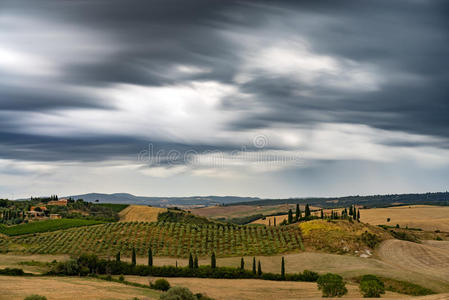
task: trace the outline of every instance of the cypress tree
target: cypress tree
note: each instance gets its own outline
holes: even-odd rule
[[[301,214],[299,204],[296,204],[296,222],[298,222],[301,218]]]
[[[281,275],[282,279],[285,279],[285,264],[284,257],[282,257],[281,266]]]
[[[211,268],[214,269],[216,268],[216,259],[215,254],[213,251],[211,258]]]
[[[324,219],[324,214],[323,209],[321,209],[321,213],[320,218],[323,219]]]
[[[349,215],[351,215],[352,217],[353,213],[353,207],[351,204],[349,211]]]
[[[253,274],[256,274],[256,260],[254,256],[253,259],[253,263],[252,270]]]
[[[116,255],[116,261],[119,262],[120,262],[120,258],[121,260],[120,255],[120,250]]]
[[[194,263],[192,253],[190,253],[189,256],[189,268],[192,269],[194,268]]]
[[[136,264],[136,252],[134,247],[133,246],[132,253],[132,265],[135,266]]]
[[[306,204],[305,211],[305,217],[309,217],[311,214],[309,204]]]
[[[199,268],[198,259],[197,255],[195,255],[194,262],[194,268],[197,269]]]
[[[354,208],[353,213],[353,220],[356,220],[357,218],[356,208]]]
[[[274,217],[274,226],[276,226],[276,217]]]
[[[148,266],[152,267],[153,265],[153,261],[152,248],[150,247],[148,251]]]
[[[269,219],[269,224],[267,225],[271,226],[271,219]]]
[[[241,259],[240,269],[243,270],[244,270],[244,266],[245,264],[243,256]]]
[[[293,220],[292,210],[290,209],[289,208],[288,215],[288,224],[292,224]]]
[[[258,267],[257,272],[258,276],[261,276],[262,274],[262,272],[261,263],[259,259],[258,263]]]
[[[357,221],[360,221],[360,208],[357,212]]]

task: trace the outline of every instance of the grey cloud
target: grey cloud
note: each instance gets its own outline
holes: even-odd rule
[[[238,42],[228,40],[223,33],[227,32],[262,35],[267,41],[298,36],[306,38],[315,53],[375,65],[386,81],[377,92],[352,92],[333,90],[324,86],[304,87],[290,78],[259,75],[249,82],[238,85],[241,91],[252,95],[256,105],[266,108],[264,113],[257,112],[240,99],[229,98],[221,105],[224,110],[247,110],[246,118],[227,124],[227,129],[240,131],[286,124],[293,126],[308,126],[323,122],[335,122],[364,124],[378,128],[449,138],[449,125],[447,120],[449,88],[449,42],[448,27],[449,5],[443,1],[299,1],[262,1],[258,2],[212,1],[165,1],[97,1],[3,1],[0,17],[10,14],[28,16],[50,20],[57,26],[58,23],[103,33],[112,42],[106,46],[112,49],[106,57],[96,54],[85,63],[68,63],[63,65],[63,75],[56,81],[42,79],[47,89],[41,90],[27,86],[28,78],[24,78],[20,89],[0,85],[0,110],[43,111],[65,108],[91,108],[112,109],[107,102],[92,96],[51,88],[58,85],[103,87],[115,83],[127,83],[152,86],[170,85],[191,80],[213,80],[237,85],[233,80],[242,62],[239,53],[248,41],[243,34]],[[2,123],[0,157],[45,160],[93,160],[132,155],[148,142],[132,136],[109,137],[99,133],[92,140],[73,137],[58,138],[20,134],[15,126],[5,118]],[[167,73],[169,68],[178,65],[190,65],[210,70],[205,73],[180,76]],[[301,96],[296,92],[307,90],[319,97]],[[207,145],[212,148],[228,149],[226,145]],[[399,76],[408,76],[414,80],[403,79]],[[187,146],[201,148],[202,144]],[[18,153],[17,148],[26,149]]]

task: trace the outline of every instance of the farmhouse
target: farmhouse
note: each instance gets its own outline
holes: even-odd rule
[[[38,211],[30,210],[32,211],[27,211],[26,214],[28,218],[39,218],[44,217],[44,212],[42,211]]]
[[[51,201],[48,202],[48,205],[61,206],[67,206],[68,201],[69,200],[64,198],[62,199]]]
[[[63,217],[59,214],[50,214],[50,219],[60,219]]]
[[[30,211],[38,212],[42,212],[47,210],[47,207],[45,206],[31,206],[30,209]]]

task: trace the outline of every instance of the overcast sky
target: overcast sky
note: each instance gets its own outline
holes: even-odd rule
[[[449,2],[444,0],[265,1],[77,0],[40,1],[0,0],[0,198],[15,198],[53,194],[66,195],[90,192],[123,192],[152,196],[229,195],[272,197],[316,196],[446,191],[449,181]]]

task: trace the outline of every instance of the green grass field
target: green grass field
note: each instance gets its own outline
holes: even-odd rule
[[[57,219],[53,220],[46,220],[33,222],[12,226],[0,225],[0,233],[10,236],[14,236],[45,232],[54,231],[76,227],[95,225],[104,223],[105,222],[95,220],[77,219]]]
[[[129,256],[134,246],[138,255],[143,256],[147,255],[148,247],[152,248],[156,256],[187,257],[191,251],[200,256],[207,256],[214,252],[219,256],[268,255],[303,249],[299,228],[295,226],[276,227],[223,225],[217,224],[187,224],[168,222],[149,223],[145,222],[119,222],[61,230],[56,232],[37,233],[32,235],[23,235],[0,239],[0,251],[37,254],[70,254],[93,253],[100,255],[113,256],[119,251]]]

